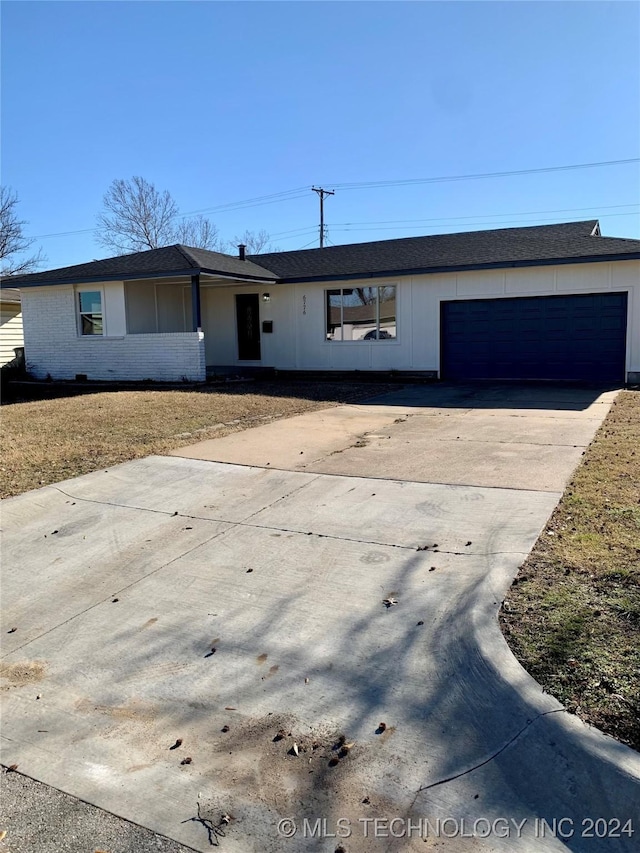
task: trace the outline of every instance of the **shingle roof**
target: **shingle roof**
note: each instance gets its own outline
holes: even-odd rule
[[[174,245],[52,270],[12,277],[10,281],[11,286],[40,286],[48,284],[77,283],[88,281],[127,279],[157,275],[185,275],[201,271],[244,279],[273,281],[274,277],[270,271],[249,260],[242,261],[236,257],[213,251],[188,247],[176,244]]]
[[[181,246],[181,250],[193,258],[195,262],[204,271],[216,273],[227,274],[241,278],[252,278],[274,280],[273,272],[260,263],[260,255],[253,260],[247,259],[243,261],[234,256],[208,250]]]
[[[431,271],[488,266],[504,266],[557,260],[594,259],[603,256],[636,254],[640,258],[640,240],[592,236],[598,225],[597,220],[572,223],[491,230],[406,238],[250,256],[254,260],[259,257],[260,263],[274,272],[283,281],[294,281],[402,273],[413,271]]]
[[[627,258],[640,258],[640,240],[599,236],[597,219],[563,224],[522,227],[396,239],[249,256],[243,261],[233,256],[201,249],[175,245],[53,270],[5,279],[7,285],[21,287],[173,275],[186,275],[202,272],[244,280],[289,282],[323,280],[469,269]]]

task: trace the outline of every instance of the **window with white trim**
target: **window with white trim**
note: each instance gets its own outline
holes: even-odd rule
[[[100,336],[104,334],[103,314],[103,293],[99,290],[82,290],[77,292],[78,304],[78,326],[80,335],[85,336]]]
[[[396,293],[397,289],[395,285],[373,286],[375,287],[333,289],[325,291],[325,325],[327,341],[387,341],[396,339]]]

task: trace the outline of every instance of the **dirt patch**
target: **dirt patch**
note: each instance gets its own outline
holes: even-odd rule
[[[40,661],[23,661],[14,663],[0,663],[0,678],[9,682],[0,684],[0,689],[5,690],[39,682],[45,677],[45,664]]]
[[[519,661],[543,687],[582,719],[640,751],[640,391],[626,391],[619,394],[549,522],[515,580],[499,614],[504,635]]]
[[[197,769],[206,764],[206,756],[213,758],[212,766],[203,771],[202,791],[215,790],[215,795],[205,795],[201,803],[202,813],[215,825],[225,813],[233,818],[227,834],[239,837],[250,828],[257,812],[269,815],[271,820],[295,815],[299,826],[306,818],[312,827],[320,815],[326,819],[326,825],[331,828],[339,817],[348,819],[355,828],[362,817],[383,818],[402,813],[400,806],[370,787],[370,754],[386,749],[383,739],[376,738],[366,745],[351,741],[348,734],[331,724],[308,726],[291,715],[271,714],[262,718],[231,722],[228,731],[221,735],[216,731],[192,748],[193,767]],[[348,850],[370,849],[370,843],[356,837],[359,833],[355,831]],[[406,850],[414,846],[405,839]]]
[[[154,720],[157,716],[155,708],[146,703],[133,701],[123,705],[115,705],[97,704],[86,698],[78,700],[75,704],[75,709],[81,713],[98,713],[118,721],[129,721],[147,723]]]

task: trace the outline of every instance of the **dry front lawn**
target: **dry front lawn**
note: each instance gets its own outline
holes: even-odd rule
[[[569,485],[559,505],[515,581],[502,608],[501,621],[504,634],[518,660],[543,687],[584,720],[640,751],[640,391],[625,391],[620,394]]]
[[[2,407],[2,429],[0,443],[0,497],[6,497],[133,459],[166,452],[186,444],[248,428],[267,421],[337,404],[370,397],[387,390],[392,386],[371,383],[327,382],[278,382],[241,383],[207,390],[154,390],[110,391],[13,404]]]

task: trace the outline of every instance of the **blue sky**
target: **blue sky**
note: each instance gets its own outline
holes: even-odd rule
[[[600,217],[604,234],[640,238],[640,168],[635,164],[477,180],[348,189],[339,184],[467,175],[634,158],[640,154],[640,5],[626,2],[470,2],[2,2],[2,182],[16,189],[30,236],[76,231],[84,233],[38,239],[52,268],[105,256],[91,232],[105,192],[112,179],[141,175],[172,194],[185,214],[297,189],[281,200],[208,212],[225,238],[247,229],[266,229],[282,250],[317,244],[318,198],[309,188],[314,184],[338,190],[325,204],[330,241],[341,243],[490,227]]]

